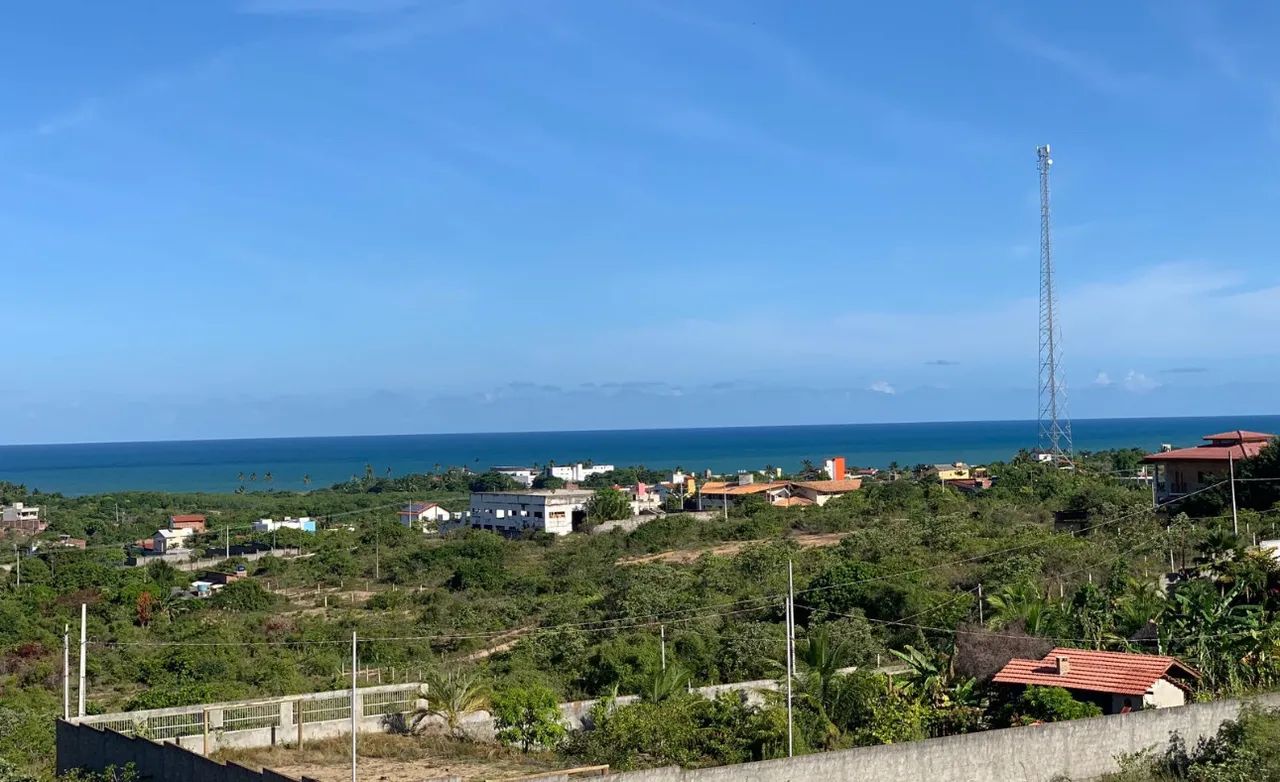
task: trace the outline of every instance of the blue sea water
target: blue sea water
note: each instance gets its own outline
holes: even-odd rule
[[[1008,458],[1022,448],[1035,447],[1037,430],[1035,421],[997,421],[680,429],[334,437],[0,446],[0,479],[49,492],[77,495],[125,490],[232,491],[239,485],[238,473],[258,473],[259,481],[245,484],[251,489],[304,489],[303,475],[311,475],[313,487],[327,486],[364,473],[366,463],[379,475],[430,471],[437,465],[484,469],[490,466],[587,460],[604,463],[728,471],[774,465],[793,470],[806,458],[819,463],[828,456],[844,455],[850,465],[884,467],[892,461],[905,465],[962,460],[973,464]],[[1134,447],[1155,450],[1162,443],[1190,446],[1207,433],[1240,428],[1280,433],[1280,416],[1244,416],[1225,418],[1080,419],[1072,423],[1076,450]],[[260,479],[269,471],[274,476],[271,485]]]

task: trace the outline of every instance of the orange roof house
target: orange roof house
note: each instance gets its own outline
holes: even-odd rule
[[[1186,693],[1199,678],[1199,673],[1175,658],[1167,656],[1086,650],[1058,647],[1039,660],[1014,658],[996,674],[992,681],[1001,685],[1060,687],[1071,691],[1076,697],[1097,703],[1105,713],[1120,713],[1147,708],[1162,708],[1186,704]]]
[[[206,516],[201,514],[179,514],[170,516],[169,520],[170,524],[170,529],[177,529],[188,528],[200,533],[206,532]]]
[[[1155,483],[1157,499],[1162,502],[1198,491],[1228,478],[1232,463],[1255,457],[1265,447],[1275,439],[1277,435],[1244,430],[1237,430],[1204,436],[1206,443],[1198,446],[1161,451],[1144,457],[1144,462],[1155,465]]]

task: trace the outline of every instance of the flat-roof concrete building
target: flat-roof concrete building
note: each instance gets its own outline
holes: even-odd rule
[[[566,535],[573,531],[575,523],[584,519],[587,504],[595,493],[589,490],[549,489],[518,492],[476,492],[471,495],[469,514],[461,520],[459,525],[511,534],[532,530],[558,535]]]

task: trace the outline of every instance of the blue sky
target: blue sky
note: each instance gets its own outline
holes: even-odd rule
[[[1026,418],[1035,416],[1038,223],[1034,146],[1054,145],[1054,213],[1070,409],[1076,417],[1275,413],[1280,292],[1275,233],[1280,194],[1280,6],[1178,3],[833,3],[327,0],[238,0],[222,3],[24,3],[9,10],[0,45],[0,103],[0,255],[4,260],[8,381],[0,392],[0,441],[24,442],[360,433]]]

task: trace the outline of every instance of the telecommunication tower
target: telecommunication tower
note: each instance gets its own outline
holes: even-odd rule
[[[1041,208],[1039,331],[1039,450],[1043,457],[1056,463],[1070,463],[1072,455],[1072,443],[1070,421],[1066,411],[1066,389],[1061,366],[1061,335],[1057,317],[1057,302],[1054,284],[1054,267],[1052,250],[1050,204],[1050,170],[1053,162],[1050,156],[1050,148],[1048,144],[1037,147]]]

